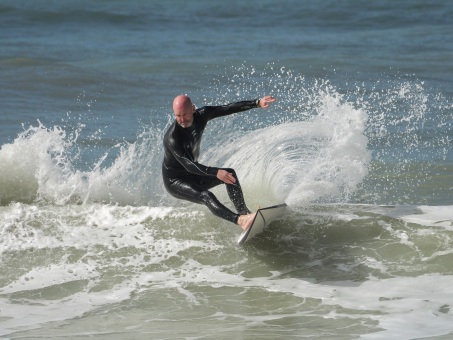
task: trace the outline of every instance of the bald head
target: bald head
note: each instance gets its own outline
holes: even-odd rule
[[[193,115],[195,108],[190,99],[187,95],[178,95],[173,102],[173,109],[177,123],[181,126],[185,128],[190,127],[193,122]]]
[[[179,95],[174,99],[173,104],[173,109],[175,112],[178,111],[187,109],[191,109],[192,105],[191,99],[186,95]]]

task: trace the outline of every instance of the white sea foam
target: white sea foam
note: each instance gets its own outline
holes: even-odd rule
[[[280,277],[280,272],[275,272],[273,277],[257,277],[251,278],[225,272],[221,267],[202,264],[188,258],[179,269],[158,272],[137,274],[131,278],[100,292],[85,290],[68,296],[63,300],[36,300],[37,304],[29,305],[12,304],[4,299],[0,299],[0,308],[10,320],[3,322],[4,335],[11,330],[39,325],[51,321],[56,321],[76,317],[106,304],[118,303],[129,298],[131,293],[138,294],[152,290],[175,289],[186,299],[186,303],[191,307],[202,305],[203,301],[188,288],[194,283],[199,287],[258,289],[272,293],[285,293],[305,299],[319,300],[324,305],[336,307],[322,317],[326,319],[337,319],[344,318],[362,320],[374,320],[381,330],[361,336],[368,339],[386,339],[391,338],[408,339],[448,334],[453,331],[451,309],[453,305],[453,294],[450,277],[438,275],[424,275],[416,278],[404,277],[385,279],[371,279],[361,283],[343,281],[318,283],[292,278]],[[49,285],[53,282],[68,281],[74,276],[69,267],[65,268],[52,266],[39,273],[31,273],[38,282],[31,286],[29,280],[16,283],[30,289]],[[260,323],[280,319],[282,315],[269,313],[261,316],[240,314],[236,316],[242,319]],[[322,310],[314,305],[312,310],[294,311],[291,317],[318,317]],[[83,267],[72,269],[82,274],[81,276],[95,278],[88,268],[83,276]],[[51,272],[53,280],[46,278]],[[12,293],[7,289],[1,293]],[[235,316],[229,312],[228,317]]]
[[[441,227],[445,228],[449,230],[453,230],[453,206],[396,206],[392,211],[388,213],[389,216],[401,218],[403,220],[410,223],[415,223],[421,225],[428,226]]]
[[[138,207],[95,204],[86,205],[48,206],[38,206],[16,203],[6,207],[2,207],[0,235],[0,253],[8,251],[17,251],[29,249],[47,249],[73,246],[84,250],[97,245],[104,245],[109,247],[133,245],[145,247],[154,242],[153,237],[153,230],[144,229],[144,225],[157,221],[172,218],[188,219],[199,217],[201,212],[193,209],[165,207]]]
[[[144,275],[144,279],[133,273],[146,266],[158,265],[192,247],[214,249],[217,245],[190,239],[175,239],[172,235],[175,230],[169,230],[167,236],[159,225],[166,219],[186,222],[192,219],[199,219],[202,214],[199,210],[165,207],[139,207],[104,205],[100,204],[55,206],[31,206],[26,204],[16,203],[1,208],[0,251],[3,260],[17,258],[19,270],[17,274],[10,267],[7,274],[9,278],[0,289],[0,309],[2,316],[0,334],[7,334],[22,329],[32,329],[48,322],[71,319],[102,306],[120,302],[128,298],[139,286],[153,282],[159,281],[159,272]],[[172,280],[179,275],[180,270],[170,270],[162,272],[163,280]],[[119,270],[117,274],[122,278],[119,283],[111,284],[109,272]],[[186,273],[189,280],[192,265],[188,264]],[[19,296],[24,303],[17,304],[15,296]],[[43,257],[38,262],[34,257]]]
[[[194,211],[183,208],[113,206],[99,204],[38,207],[16,203],[2,209],[3,222],[9,221],[9,233],[15,238],[8,241],[2,228],[2,256],[14,252],[31,253],[39,250],[66,249],[63,256],[43,265],[37,263],[0,288],[0,309],[2,313],[2,334],[10,334],[15,331],[35,328],[52,321],[60,321],[83,316],[102,307],[123,303],[130,304],[131,296],[144,295],[163,291],[178,295],[187,308],[203,308],[207,297],[199,293],[203,287],[215,289],[235,289],[238,297],[230,296],[233,305],[246,292],[270,297],[279,293],[313,303],[290,312],[293,318],[321,317],[328,321],[342,319],[375,322],[375,332],[363,336],[367,338],[385,339],[396,335],[400,339],[412,339],[415,333],[419,336],[432,336],[446,334],[453,331],[451,310],[453,294],[450,275],[426,274],[415,277],[401,275],[391,278],[376,278],[372,276],[362,281],[340,281],[318,282],[314,279],[296,277],[274,264],[260,275],[252,274],[254,266],[265,266],[258,252],[239,249],[223,250],[227,243],[194,233],[189,237],[178,237],[184,230],[166,230],[167,222],[184,227],[190,219],[205,219],[203,211]],[[222,311],[217,317],[221,319],[235,316],[247,323],[264,325],[284,317],[276,307],[269,306],[269,312],[261,315]],[[385,273],[389,272],[386,261],[369,256],[361,260],[361,264]],[[359,206],[356,213],[333,212],[331,217],[344,221],[362,221]],[[412,231],[399,230],[396,225],[391,227],[394,241],[406,245],[408,240],[398,236]],[[339,263],[337,270],[352,272],[355,264]],[[392,208],[363,207],[363,211],[388,211]],[[234,235],[228,247],[234,247]],[[27,268],[27,257],[21,267]],[[208,260],[213,256],[218,256],[218,260]],[[223,251],[227,252],[229,259],[223,256]],[[229,234],[225,229],[218,234]],[[322,260],[313,266],[322,266]],[[240,266],[245,271],[237,271]],[[16,303],[19,298],[23,303]],[[439,212],[448,211],[441,208]]]

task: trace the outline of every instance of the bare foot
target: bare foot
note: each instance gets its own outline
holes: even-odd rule
[[[250,227],[254,220],[256,213],[250,213],[252,214],[244,215],[240,215],[237,224],[245,231]]]

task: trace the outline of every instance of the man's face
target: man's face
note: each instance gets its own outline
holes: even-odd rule
[[[177,123],[181,126],[181,127],[186,128],[191,126],[193,122],[193,116],[195,109],[194,105],[190,105],[192,106],[175,111],[175,115]]]

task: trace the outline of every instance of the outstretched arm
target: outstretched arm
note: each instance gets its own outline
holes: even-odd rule
[[[244,101],[236,102],[221,106],[205,106],[200,112],[202,117],[207,121],[211,119],[220,117],[248,110],[255,108],[268,108],[272,102],[276,101],[275,97],[269,96],[265,96],[259,99]]]

